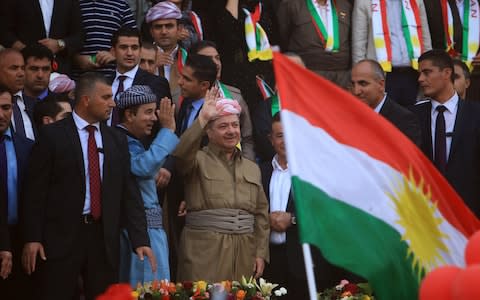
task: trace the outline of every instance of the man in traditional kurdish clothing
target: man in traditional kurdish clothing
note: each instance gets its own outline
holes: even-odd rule
[[[418,89],[418,57],[424,52],[431,49],[431,41],[425,8],[423,0],[409,0],[405,1],[389,0],[356,0],[354,6],[352,20],[352,46],[353,64],[365,59],[377,60],[387,74],[386,79],[386,90],[389,96],[400,104],[406,106],[416,103]]]
[[[150,32],[154,43],[158,48],[156,56],[157,71],[159,75],[165,77],[169,83],[173,102],[177,105],[180,94],[180,89],[178,85],[179,72],[182,65],[182,57],[185,53],[182,48],[178,45],[178,35],[179,29],[178,24],[178,20],[182,18],[181,12],[176,5],[168,1],[163,1],[150,8],[145,18],[146,22],[150,24]]]
[[[347,88],[350,82],[351,54],[351,18],[352,4],[347,0],[283,0],[278,7],[277,18],[282,51],[297,53],[305,63],[306,67],[342,87]]]
[[[147,221],[147,228],[153,251],[158,263],[157,275],[153,273],[149,264],[143,262],[131,250],[131,244],[126,231],[122,232],[120,264],[120,281],[129,282],[133,287],[139,282],[153,281],[155,278],[170,279],[170,273],[168,259],[168,245],[166,233],[163,228],[162,215],[162,209],[159,203],[155,178],[167,157],[175,148],[178,142],[175,132],[174,108],[169,98],[163,98],[160,103],[160,109],[157,111],[157,97],[148,85],[135,85],[119,95],[117,106],[120,111],[121,123],[116,127],[127,135],[128,145],[131,158],[131,172],[135,177],[141,193]],[[147,149],[141,141],[151,136],[155,121],[161,128]]]
[[[236,146],[240,138],[239,116],[241,108],[236,100],[224,99],[216,100],[217,89],[212,89],[207,93],[204,104],[197,119],[183,135],[174,154],[177,158],[179,172],[185,177],[185,198],[187,207],[186,224],[181,235],[179,251],[178,280],[205,280],[213,282],[223,280],[240,279],[242,275],[249,276],[253,273],[256,278],[262,275],[265,263],[269,259],[268,246],[269,237],[268,204],[261,183],[261,175],[258,166],[250,160],[242,158]],[[201,150],[191,151],[199,148],[205,131],[209,139],[209,144]]]

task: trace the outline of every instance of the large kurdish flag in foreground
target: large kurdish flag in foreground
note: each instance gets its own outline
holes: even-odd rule
[[[298,216],[301,242],[316,245],[331,263],[341,266],[369,280],[378,299],[416,299],[420,282],[425,273],[438,266],[448,264],[463,266],[464,249],[469,236],[480,228],[480,223],[447,182],[414,144],[391,124],[353,96],[313,73],[291,62],[279,53],[274,54],[274,68],[280,96],[288,159]]]

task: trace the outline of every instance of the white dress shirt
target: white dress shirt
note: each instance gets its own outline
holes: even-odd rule
[[[13,95],[18,97],[17,103],[21,112],[23,120],[26,136],[28,138],[32,140],[35,140],[32,121],[26,111],[26,106],[24,101],[22,92],[20,91]],[[13,113],[12,112],[11,121],[12,125],[15,130],[16,126]]]
[[[435,153],[435,135],[436,119],[439,112],[435,109],[440,105],[446,106],[446,110],[444,111],[445,125],[446,133],[453,133],[454,129],[457,112],[458,108],[458,104],[459,98],[457,93],[455,92],[453,96],[446,102],[442,104],[432,99],[431,102],[432,106],[431,113],[432,147],[432,153]],[[452,137],[451,135],[447,135],[446,140],[446,146],[447,162],[450,153]]]
[[[41,10],[45,28],[46,36],[48,38],[50,33],[52,14],[53,14],[54,0],[39,0],[39,2]]]
[[[388,17],[387,19],[391,42],[392,56],[392,66],[397,67],[411,66],[410,58],[409,58],[406,40],[404,36],[401,19],[402,17],[402,5],[401,0],[386,0],[387,7]]]
[[[72,114],[74,122],[77,128],[78,133],[82,149],[85,173],[85,193],[85,201],[83,210],[83,214],[90,214],[90,191],[89,180],[88,157],[88,140],[89,134],[86,128],[89,125],[95,126],[97,129],[95,132],[95,137],[97,149],[103,149],[103,143],[101,134],[100,129],[100,124],[99,122],[92,124],[90,124],[79,116],[78,116],[75,111]],[[103,179],[103,170],[104,156],[103,152],[98,152],[99,157],[99,161],[100,173],[101,179]]]
[[[116,69],[116,73],[115,78],[112,84],[112,93],[113,97],[115,97],[118,90],[119,84],[119,76],[126,76],[126,77],[123,82],[124,91],[131,87],[133,84],[134,79],[139,68],[139,65],[136,65],[135,67],[128,71],[124,73],[123,74],[118,72]],[[107,121],[107,125],[111,126],[112,118],[112,113],[111,113],[108,120]],[[117,101],[117,98],[113,100]]]
[[[288,168],[283,169],[278,162],[278,155],[275,155],[272,161],[273,170],[272,175],[270,181],[269,191],[270,197],[270,212],[279,211],[285,212],[287,207],[290,192],[291,188],[291,177]],[[270,234],[270,242],[274,244],[282,244],[286,242],[286,232],[276,232],[272,230]]]
[[[380,113],[380,111],[384,104],[385,103],[387,94],[385,92],[385,94],[381,102],[376,106],[374,110],[376,113]]]

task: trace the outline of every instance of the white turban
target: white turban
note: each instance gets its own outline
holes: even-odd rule
[[[49,89],[49,90],[55,93],[62,93],[69,92],[75,89],[76,84],[75,83],[75,82],[66,75],[53,72],[50,76]]]
[[[224,116],[233,115],[240,115],[241,111],[241,107],[237,101],[233,99],[228,99],[225,98],[217,100],[216,105],[216,109],[220,117]]]
[[[176,5],[169,1],[164,1],[158,3],[154,6],[149,9],[147,13],[145,18],[147,23],[150,23],[157,20],[162,19],[180,19],[182,18],[182,14],[178,7]]]

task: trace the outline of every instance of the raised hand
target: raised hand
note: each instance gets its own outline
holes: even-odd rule
[[[170,99],[166,97],[165,97],[161,99],[160,104],[160,108],[161,109],[157,110],[157,114],[158,120],[161,126],[161,127],[171,129],[174,133],[176,129],[176,124],[174,115],[175,111],[175,104],[172,104]]]
[[[208,122],[218,117],[218,113],[216,108],[216,104],[217,100],[219,97],[219,91],[218,87],[215,86],[208,90],[206,94],[204,103],[198,117],[201,127],[205,127]]]

